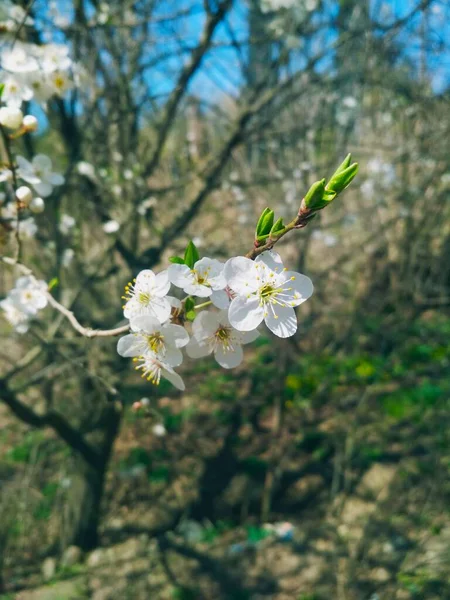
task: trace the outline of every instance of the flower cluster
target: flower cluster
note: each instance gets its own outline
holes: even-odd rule
[[[6,298],[0,301],[0,307],[3,311],[6,319],[15,329],[19,333],[24,333],[28,330],[30,320],[37,315],[39,311],[46,307],[47,303],[47,284],[43,281],[37,281],[34,277],[28,276],[23,276],[17,280],[15,286],[9,293]]]
[[[34,100],[44,106],[49,99],[55,95],[62,96],[75,85],[81,74],[79,70],[69,57],[69,49],[66,45],[54,44],[49,44],[38,46],[34,44],[17,41],[13,46],[4,48],[0,55],[0,80],[4,85],[2,100],[6,106],[19,109],[24,101]]]
[[[253,261],[243,256],[233,257],[225,263],[207,257],[186,263],[182,261],[157,274],[150,270],[142,270],[134,281],[125,287],[124,315],[130,322],[130,333],[119,340],[117,350],[121,356],[132,357],[144,377],[157,385],[163,376],[180,390],[184,390],[184,384],[180,376],[173,370],[183,362],[182,347],[186,348],[187,355],[192,358],[198,358],[213,354],[219,365],[228,369],[238,366],[243,360],[242,346],[255,340],[259,334],[257,328],[264,321],[270,331],[279,337],[284,338],[294,335],[297,329],[297,319],[294,309],[309,298],[313,292],[312,281],[304,275],[287,270],[276,252],[266,250]],[[187,294],[182,301],[168,294],[172,285]],[[198,311],[211,305],[219,309]],[[190,334],[187,329],[188,321],[193,321]],[[201,299],[200,304],[195,305],[194,297]]]

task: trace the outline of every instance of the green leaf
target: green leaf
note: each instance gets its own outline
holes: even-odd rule
[[[280,217],[274,224],[271,229],[270,231],[270,235],[275,234],[273,235],[281,233],[285,228],[285,226],[283,222],[283,219]]]
[[[56,277],[55,277],[51,279],[48,285],[48,291],[50,291],[54,288],[59,284],[59,279]]]
[[[191,269],[193,268],[195,264],[199,259],[200,258],[199,253],[195,245],[191,240],[187,245],[186,250],[184,256],[184,263]]]
[[[190,297],[190,296],[186,298],[184,305],[185,311],[186,313],[191,311],[194,310],[195,304],[194,298]]]
[[[255,237],[258,239],[269,234],[273,225],[274,221],[274,211],[267,207],[261,214],[256,227]]]
[[[324,204],[323,197],[325,190],[325,178],[312,184],[304,199],[306,207],[311,210],[319,210],[326,206],[326,201]]]
[[[2,95],[5,88],[5,84],[4,83],[0,83],[0,101],[2,96]]]
[[[338,173],[335,173],[326,186],[327,190],[332,190],[338,194],[344,190],[351,182],[357,174],[359,167],[358,163],[354,163],[345,169]]]
[[[176,256],[174,256],[169,258],[169,262],[176,264],[185,264],[185,260],[183,258]]]
[[[332,177],[340,173],[349,167],[351,163],[351,160],[352,156],[350,152],[336,170]]]

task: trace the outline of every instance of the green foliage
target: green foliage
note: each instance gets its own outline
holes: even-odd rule
[[[32,431],[24,435],[22,443],[8,450],[7,457],[9,461],[17,463],[28,463],[35,452],[36,454],[36,447],[44,441],[45,437],[44,433],[41,431]],[[42,453],[40,457],[42,458]]]
[[[279,234],[285,229],[285,226],[283,222],[283,219],[280,217],[274,224],[270,231],[270,236],[274,235]]]
[[[173,257],[169,257],[169,261],[174,264],[185,264],[185,260],[182,258],[178,256],[171,256]]]
[[[257,224],[255,233],[255,237],[258,241],[262,241],[268,237],[270,233],[274,223],[274,211],[269,208],[265,208],[261,214]]]
[[[195,264],[199,260],[200,256],[198,251],[194,243],[190,241],[187,246],[185,251],[184,258],[184,263],[192,270]]]

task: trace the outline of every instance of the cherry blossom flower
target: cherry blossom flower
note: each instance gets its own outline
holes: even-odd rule
[[[64,235],[68,235],[73,227],[75,227],[76,223],[76,222],[75,218],[70,215],[67,214],[63,214],[60,219],[59,228],[60,232]]]
[[[9,296],[0,301],[0,307],[3,311],[6,319],[14,328],[17,332],[22,334],[27,332],[29,327],[29,316],[22,311],[14,300]]]
[[[199,314],[193,323],[193,337],[186,348],[187,355],[193,358],[198,358],[206,356],[213,353],[218,364],[227,369],[233,368],[239,365],[243,359],[243,354],[242,345],[254,341],[260,334],[255,330],[242,332],[237,330],[232,327],[228,318],[226,310],[216,313],[205,311]]]
[[[294,307],[299,305],[309,298],[313,292],[313,285],[310,279],[304,275],[294,272],[288,271],[284,268],[279,255],[271,250],[263,253],[253,261],[244,257],[237,257],[229,259],[225,266],[224,272],[228,285],[238,295],[231,302],[228,315],[232,326],[241,331],[250,331],[254,329],[264,320],[268,328],[279,337],[285,338],[294,335],[297,329],[297,322]]]
[[[162,437],[166,435],[167,431],[165,427],[162,423],[156,423],[152,428],[152,433],[156,436],[158,437]]]
[[[180,349],[188,344],[189,340],[189,336],[186,330],[182,326],[172,324],[168,322],[162,325],[158,320],[151,316],[147,315],[133,317],[130,322],[131,333],[121,338],[118,343],[117,348],[119,355],[126,357],[138,357],[150,352],[160,357],[168,364],[173,367],[179,366],[183,362],[183,357]]]
[[[195,263],[191,270],[188,265],[172,264],[168,270],[170,281],[176,286],[182,288],[185,293],[189,295],[201,297],[214,297],[216,291],[225,289],[226,283],[223,274],[224,264],[217,260],[204,257]]]
[[[152,353],[146,353],[145,355],[133,359],[137,364],[135,367],[136,370],[142,370],[142,376],[155,385],[159,385],[161,378],[162,377],[166,379],[179,390],[184,391],[185,389],[185,385],[180,375],[175,372],[173,368],[158,356]]]
[[[5,106],[0,108],[0,124],[10,129],[16,129],[21,126],[23,118],[23,114],[19,107],[13,106]]]
[[[138,275],[134,281],[127,284],[125,288],[125,296],[122,298],[127,301],[124,306],[124,316],[129,319],[143,315],[148,315],[154,317],[162,324],[169,319],[171,311],[171,305],[167,297],[167,294],[170,288],[170,283],[167,270],[156,274],[151,270],[143,270]]]
[[[19,309],[27,315],[36,315],[38,311],[46,307],[48,303],[46,292],[47,292],[47,284],[41,280],[39,281],[29,276],[24,276],[17,279],[15,286],[9,294],[9,296]]]
[[[54,186],[62,185],[65,181],[64,177],[60,174],[56,173],[52,171],[52,161],[48,156],[41,154],[37,154],[33,158],[31,163],[22,156],[17,156],[18,170],[18,175],[25,181],[31,184],[39,195],[45,198],[51,194]]]

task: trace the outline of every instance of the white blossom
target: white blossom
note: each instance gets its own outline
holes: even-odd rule
[[[75,255],[75,251],[71,248],[67,248],[63,251],[62,258],[62,264],[65,268],[69,267]]]
[[[163,424],[161,423],[156,423],[152,428],[152,432],[155,436],[160,437],[162,437],[166,435],[167,431]]]
[[[233,368],[239,365],[243,359],[243,354],[242,345],[253,341],[260,335],[256,330],[241,332],[232,327],[228,318],[227,311],[221,311],[216,313],[205,311],[199,314],[193,323],[193,336],[186,348],[187,354],[192,358],[199,358],[213,353],[218,364],[227,369]]]
[[[34,213],[37,214],[42,213],[45,209],[45,204],[44,200],[40,197],[34,197],[31,201],[29,205],[29,210]]]
[[[0,108],[0,123],[1,125],[13,130],[18,128],[22,125],[23,115],[22,111],[18,108],[14,106],[5,106]]]
[[[32,192],[29,187],[25,186],[20,186],[15,192],[15,196],[17,200],[18,201],[26,205],[28,205],[31,201],[33,197]]]
[[[217,295],[216,292],[225,288],[226,284],[223,273],[224,264],[217,260],[204,257],[195,263],[191,270],[187,265],[175,264],[170,265],[168,271],[170,281],[176,286],[182,288],[186,294],[201,297],[209,297],[213,298]]]
[[[131,333],[121,338],[118,343],[117,348],[118,354],[124,357],[136,357],[144,355],[149,352],[160,357],[168,364],[173,367],[179,366],[183,362],[183,357],[180,349],[188,344],[189,340],[189,336],[184,327],[168,322],[162,325],[158,320],[151,316],[146,315],[131,318],[130,325]]]
[[[120,224],[115,220],[110,220],[106,222],[105,222],[102,227],[104,232],[108,234],[116,233],[120,228]]]
[[[269,329],[276,335],[283,338],[293,336],[297,329],[297,321],[294,307],[299,305],[308,299],[313,293],[313,285],[310,279],[304,275],[294,272],[285,270],[278,254],[272,251],[262,253],[254,262],[244,257],[237,257],[229,259],[226,264],[224,272],[228,285],[237,295],[231,302],[228,315],[231,324],[240,331],[252,331],[264,320]]]
[[[36,315],[38,311],[46,307],[48,303],[47,296],[47,284],[43,280],[38,281],[34,277],[28,276],[23,276],[18,279],[14,287],[9,294],[9,296],[19,309],[27,315]]]
[[[154,317],[162,324],[169,319],[171,311],[171,306],[167,296],[170,287],[170,283],[167,270],[156,274],[151,270],[143,270],[138,275],[134,281],[127,284],[125,288],[125,296],[122,298],[127,301],[124,306],[124,316],[130,319],[137,316],[146,315]]]
[[[28,330],[29,326],[29,319],[28,315],[24,313],[14,301],[10,296],[0,301],[0,308],[4,311],[4,316],[9,323],[13,326],[18,333],[24,333]]]
[[[182,379],[174,370],[174,369],[158,356],[151,353],[146,353],[144,356],[132,359],[137,363],[135,367],[138,370],[142,370],[142,376],[155,385],[159,385],[161,378],[162,377],[166,379],[178,389],[184,392],[185,388],[185,385]]]
[[[48,156],[41,154],[36,154],[30,162],[22,156],[17,156],[18,170],[18,175],[25,181],[31,184],[39,195],[45,198],[51,194],[54,186],[61,186],[65,181],[64,177],[60,174],[56,173],[52,171],[52,161]]]
[[[64,213],[61,217],[59,224],[59,228],[60,232],[64,235],[68,235],[73,227],[77,224],[75,218],[70,215]]]
[[[33,115],[27,115],[24,116],[22,124],[26,131],[29,132],[33,132],[37,131],[38,127],[38,122],[37,118]]]
[[[31,239],[35,236],[38,230],[37,224],[34,219],[31,217],[20,222],[20,227],[19,225],[20,232],[20,236]]]

